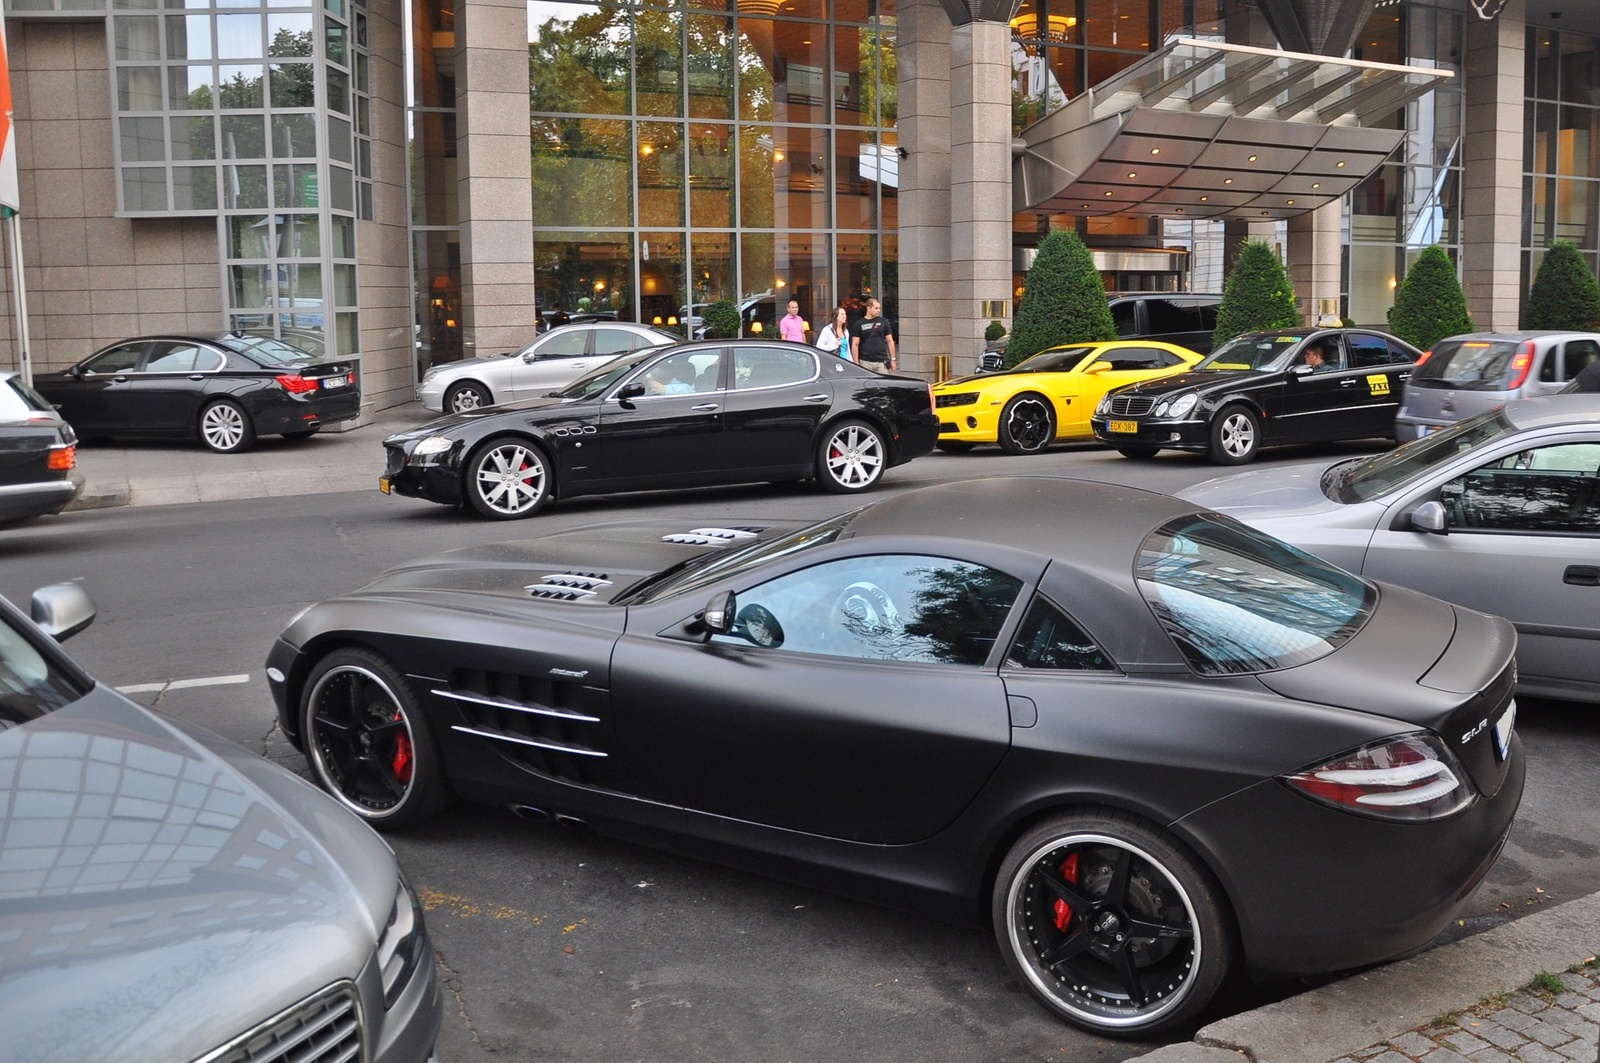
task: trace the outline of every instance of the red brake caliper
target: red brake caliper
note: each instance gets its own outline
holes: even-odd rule
[[[1054,903],[1055,924],[1060,931],[1066,932],[1073,917],[1073,911],[1066,901],[1059,899]],[[1064,879],[1069,883],[1076,884],[1078,880],[1078,853],[1071,853],[1060,866],[1060,871]]]
[[[413,763],[413,749],[409,735],[402,731],[396,737],[395,751],[392,762],[392,769],[397,780],[403,785],[408,784],[411,778]],[[397,723],[401,720],[401,715],[397,712],[394,718]]]

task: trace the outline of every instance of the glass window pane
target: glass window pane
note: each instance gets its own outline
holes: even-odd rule
[[[828,225],[827,178],[827,133],[819,128],[769,127],[741,127],[740,224],[748,228],[823,228]]]
[[[279,305],[285,308],[321,307],[323,301],[322,280],[322,268],[320,264],[296,263],[278,266],[279,286]]]
[[[223,66],[219,68],[219,96],[220,106],[225,109],[258,109],[264,106],[262,86],[263,67],[257,65],[243,66]]]
[[[637,382],[644,386],[646,395],[707,394],[719,391],[722,360],[721,351],[701,349],[672,355],[655,364],[637,378]]]
[[[839,125],[875,125],[875,106],[874,87],[876,83],[874,37],[869,29],[842,25],[834,27],[833,69],[831,75],[831,91],[834,120]]]
[[[875,84],[878,124],[883,127],[893,127],[897,120],[897,59],[895,26],[893,18],[880,18],[877,23],[863,38],[864,43],[877,55],[877,79]],[[864,117],[870,117],[873,111],[870,101],[863,101],[862,112]]]
[[[680,12],[640,9],[635,16],[636,82],[637,113],[642,115],[677,117],[682,114],[681,39],[684,17]]]
[[[223,198],[225,207],[235,209],[267,209],[268,191],[267,169],[266,165],[228,165],[223,168]]]
[[[331,218],[332,232],[332,257],[351,259],[356,258],[355,245],[355,224],[353,219],[338,216]]]
[[[264,55],[262,18],[258,14],[218,14],[215,19],[217,30],[217,58],[222,59],[244,59],[259,58]]]
[[[691,236],[691,258],[689,271],[692,279],[693,307],[681,306],[679,310],[680,324],[686,324],[690,338],[699,338],[694,330],[699,328],[705,307],[725,299],[737,301],[737,278],[734,271],[732,234],[724,232],[694,232]],[[642,320],[653,322],[653,318],[647,314]]]
[[[162,109],[161,94],[161,67],[119,67],[117,71],[118,87],[118,107],[120,111],[158,111]]]
[[[320,205],[316,167],[312,164],[274,166],[274,202],[277,207],[316,207]]]
[[[1042,596],[1035,599],[1020,628],[1006,659],[1007,666],[1031,669],[1073,671],[1111,670],[1114,666],[1084,630]]]
[[[836,225],[842,229],[877,229],[876,190],[886,168],[896,173],[898,160],[890,148],[887,159],[873,132],[841,128],[835,134],[837,187],[836,196]]]
[[[356,306],[357,302],[356,265],[351,264],[337,264],[333,266],[334,282],[334,303],[339,306]]]
[[[1560,110],[1560,125],[1556,133],[1556,173],[1564,176],[1587,177],[1600,176],[1600,172],[1595,155],[1597,146],[1596,127],[1600,122],[1600,109],[1562,106]]]
[[[741,239],[743,282],[743,298],[740,306],[743,335],[777,338],[776,322],[788,300],[795,299],[800,303],[801,316],[811,322],[826,320],[831,294],[828,276],[831,252],[827,235],[797,232],[778,236],[760,233],[746,234]]]
[[[199,159],[215,159],[214,118],[208,115],[202,116],[182,116],[171,119],[171,149],[173,160]]]
[[[307,14],[270,14],[267,19],[268,57],[276,58],[295,57],[312,57],[314,49],[313,42],[312,15]]]
[[[172,66],[167,68],[169,83],[169,105],[172,110],[211,110],[215,104],[215,95],[213,87],[213,68],[209,66]]]
[[[228,245],[228,258],[233,259],[265,259],[271,257],[270,219],[264,215],[236,215],[227,217]]]
[[[416,142],[412,170],[412,220],[417,225],[457,225],[456,116],[452,113],[417,111],[412,116]]]
[[[167,57],[173,60],[207,60],[212,58],[210,17],[202,15],[180,16],[166,17],[167,37]]]
[[[189,343],[162,342],[154,344],[142,372],[151,373],[176,372],[188,372],[194,369],[199,348]]]
[[[1593,105],[1600,103],[1600,39],[1563,32],[1560,36],[1561,56],[1560,61],[1561,99],[1566,102]]]
[[[124,167],[122,171],[122,182],[125,209],[129,211],[160,211],[168,208],[166,186],[166,170],[162,167]]]
[[[683,309],[689,302],[685,285],[684,237],[682,233],[660,232],[645,232],[640,236],[640,307],[643,320],[653,323],[658,316],[664,319],[660,327],[687,335],[688,324]]]
[[[530,106],[533,112],[623,114],[628,112],[631,35],[629,13],[623,9],[533,0],[529,4],[529,29]]]
[[[329,165],[328,170],[328,205],[337,210],[354,212],[354,184],[352,171],[342,167]],[[308,206],[316,204],[307,203]]]
[[[839,303],[846,308],[851,322],[864,315],[866,298],[874,294],[874,251],[877,238],[869,234],[841,233],[837,238],[837,273],[840,296]]]
[[[316,141],[315,116],[308,114],[274,114],[271,118],[273,156],[278,159],[301,158],[315,158],[317,153]]]
[[[531,171],[535,226],[592,226],[615,227],[632,225],[631,189],[633,181],[631,164],[632,149],[628,122],[598,119],[533,119]]]
[[[1582,248],[1592,248],[1597,244],[1596,223],[1600,215],[1600,182],[1559,179],[1555,182],[1556,187],[1555,216],[1556,226],[1555,239],[1575,242]]]
[[[348,31],[345,26],[328,18],[324,24],[325,54],[327,59],[342,66],[348,65],[348,44],[347,39]]]
[[[230,280],[229,305],[238,308],[249,308],[270,306],[272,302],[272,267],[267,264],[253,265],[229,265]]]
[[[826,122],[826,26],[778,20],[742,18],[738,21],[741,116],[745,120],[816,123]]]
[[[796,384],[816,379],[818,365],[815,355],[808,350],[776,348],[768,346],[733,347],[734,363],[733,385],[735,389],[752,389]]]
[[[683,182],[684,178],[683,127],[677,124],[641,122],[638,126],[638,187],[640,219],[652,225],[675,226],[684,225]]]
[[[1571,535],[1595,535],[1600,508],[1594,495],[1600,466],[1600,443],[1579,443],[1544,447],[1511,455],[1446,484],[1440,491],[1451,529],[1549,533]]]
[[[277,216],[277,255],[282,258],[316,258],[321,256],[320,220],[317,214],[285,214]]]
[[[697,124],[689,127],[688,161],[691,222],[695,226],[727,228],[732,226],[732,156],[729,143],[734,128],[726,125]]]
[[[347,120],[332,116],[328,117],[328,149],[329,157],[338,161],[348,163],[353,162],[353,142],[351,125]]]
[[[326,79],[329,109],[347,115],[351,113],[349,78],[347,74],[329,68],[326,72]]]
[[[162,118],[155,117],[120,119],[120,138],[121,158],[123,162],[158,162],[166,159],[166,151]]]
[[[540,312],[555,309],[572,312],[580,298],[595,298],[595,284],[601,282],[605,308],[616,311],[620,320],[632,320],[634,296],[632,286],[633,265],[632,238],[629,234],[609,233],[561,233],[536,231],[534,237],[535,273],[535,291]]]
[[[253,159],[264,158],[266,154],[265,129],[265,117],[260,115],[224,115],[221,120],[221,145],[224,158]]]
[[[689,118],[728,119],[733,118],[732,101],[734,80],[732,20],[722,16],[691,14],[687,17],[688,48],[687,87]]]
[[[443,231],[416,231],[414,235],[414,324],[418,376],[436,364],[459,360],[463,354],[459,324],[461,307],[460,249],[458,233]]]
[[[340,355],[351,355],[358,354],[360,350],[359,333],[359,313],[346,312],[335,315],[337,331],[337,350]]]
[[[114,20],[115,56],[118,60],[148,61],[161,59],[160,23],[158,18],[146,16],[116,16]]]

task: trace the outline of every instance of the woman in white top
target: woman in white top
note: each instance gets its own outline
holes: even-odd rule
[[[818,334],[816,345],[822,351],[835,354],[846,359],[850,358],[847,311],[841,306],[834,309],[831,322],[823,327]]]

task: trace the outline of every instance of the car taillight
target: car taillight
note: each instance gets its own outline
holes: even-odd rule
[[[75,467],[75,459],[76,449],[74,445],[53,446],[48,454],[47,469],[61,471],[70,470]]]
[[[930,412],[935,408],[935,398],[932,382],[927,385],[929,405]]]
[[[1528,377],[1534,358],[1536,348],[1532,341],[1525,341],[1519,347],[1510,367],[1510,376],[1507,386],[1507,390],[1514,390],[1520,387]]]
[[[1450,816],[1469,805],[1474,797],[1455,758],[1437,737],[1423,731],[1367,745],[1322,764],[1282,777],[1293,788],[1317,801],[1340,809],[1382,819],[1405,821],[1428,821]]]
[[[1416,360],[1414,364],[1417,367],[1424,365],[1432,355],[1431,349],[1423,352]]]
[[[300,376],[280,375],[276,377],[276,382],[288,392],[296,394],[302,394],[316,391],[320,383],[314,379],[308,379]]]

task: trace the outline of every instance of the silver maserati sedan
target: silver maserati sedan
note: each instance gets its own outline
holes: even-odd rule
[[[433,1059],[442,999],[419,904],[386,844],[354,815],[296,776],[210,733],[146,710],[85,674],[56,644],[90,623],[95,609],[79,586],[65,583],[36,592],[31,606],[37,625],[0,597],[0,1058],[12,1063],[245,1063],[419,1063]]]
[[[428,369],[419,386],[418,398],[425,409],[436,412],[460,413],[484,406],[537,397],[566,386],[583,373],[619,355],[642,348],[662,346],[683,341],[683,336],[652,327],[629,322],[606,321],[567,324],[544,333],[524,348],[504,354],[443,363]]]
[[[1518,632],[1519,689],[1526,694],[1600,703],[1600,469],[1600,394],[1564,394],[1509,403],[1379,455],[1340,462],[1256,470],[1204,482],[1180,493],[1180,497],[1225,513],[1364,577],[1399,584],[1512,621]]]

